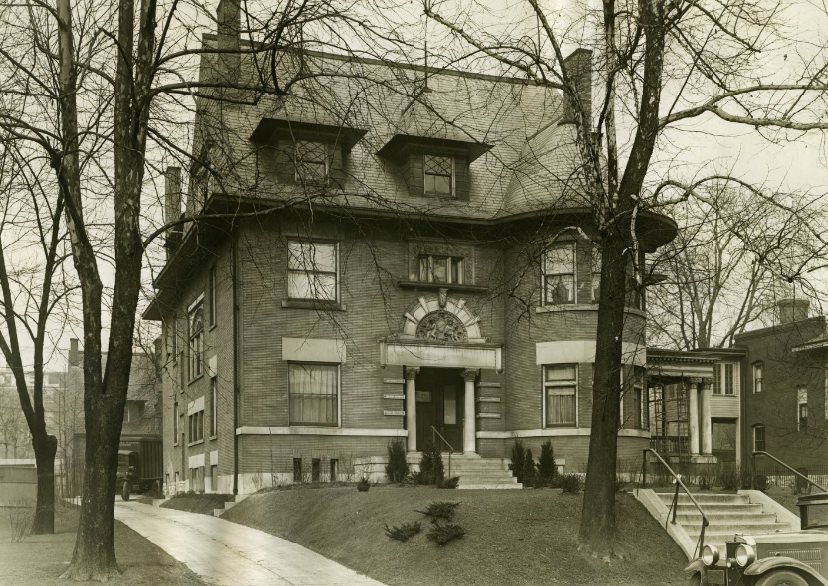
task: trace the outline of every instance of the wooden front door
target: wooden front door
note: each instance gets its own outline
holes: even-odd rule
[[[460,369],[440,368],[422,368],[415,381],[416,391],[417,450],[422,451],[432,439],[432,426],[441,434],[452,447],[455,452],[462,452],[463,431],[464,385]],[[448,451],[446,445],[437,438],[441,451]]]

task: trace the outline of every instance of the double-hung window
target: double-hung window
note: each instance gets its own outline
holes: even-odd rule
[[[599,302],[601,277],[601,249],[593,246],[591,258],[592,294],[592,303],[596,304]]]
[[[329,172],[329,166],[328,145],[324,142],[301,140],[297,140],[295,144],[295,180],[300,183],[326,183]]]
[[[548,247],[544,255],[543,264],[543,292],[545,305],[574,304],[576,300],[575,285],[575,242],[555,243]]]
[[[547,365],[543,367],[543,378],[546,414],[545,420],[548,427],[576,427],[577,365],[572,364],[568,365]]]
[[[763,362],[757,362],[753,364],[753,393],[761,393],[763,384],[763,369],[764,367]]]
[[[188,315],[189,325],[189,353],[188,370],[189,380],[194,380],[203,374],[204,329],[203,301],[199,301],[190,310]]]
[[[754,451],[765,451],[766,444],[765,443],[765,426],[761,424],[753,425],[753,447]]]
[[[338,257],[337,244],[333,243],[310,242],[304,241],[289,241],[288,246],[288,297],[292,299],[309,300],[338,301],[338,286],[337,282],[338,270]]]
[[[188,415],[189,431],[189,444],[203,440],[203,435],[204,427],[203,425],[204,413],[203,409]]]
[[[438,156],[425,154],[423,163],[424,179],[424,192],[428,194],[446,196],[452,196],[454,193],[453,183],[454,173],[454,166],[453,157],[447,156]]]
[[[211,411],[210,422],[210,436],[214,438],[217,434],[218,403],[217,388],[217,377],[213,376],[210,380],[210,407]]]
[[[797,388],[797,428],[799,432],[807,431],[808,423],[808,394],[807,387],[803,385],[799,385]]]
[[[463,260],[461,257],[434,255],[420,255],[418,260],[419,262],[419,280],[423,282],[431,282],[440,283],[459,284],[463,284]]]
[[[299,425],[338,426],[339,395],[339,365],[333,364],[307,363],[290,363],[288,369],[290,425]]]

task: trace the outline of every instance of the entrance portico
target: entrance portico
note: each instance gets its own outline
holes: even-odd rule
[[[404,366],[405,388],[405,422],[408,433],[407,447],[409,452],[418,451],[429,441],[432,427],[447,439],[455,450],[468,454],[476,453],[476,424],[475,395],[481,369],[502,370],[502,350],[500,345],[490,344],[480,336],[477,318],[465,308],[465,301],[451,299],[441,292],[441,296],[430,299],[422,297],[405,313],[401,334],[380,342],[380,365]]]

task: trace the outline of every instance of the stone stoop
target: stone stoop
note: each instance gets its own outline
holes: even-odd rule
[[[458,489],[522,489],[521,485],[508,469],[508,464],[506,460],[494,458],[482,458],[476,454],[453,454],[451,458],[451,476],[459,476],[459,482]],[[443,459],[445,475],[449,476],[448,454],[443,454]]]
[[[724,555],[725,543],[738,533],[757,534],[798,529],[798,523],[794,522],[790,516],[781,511],[779,506],[765,495],[750,491],[741,491],[737,493],[718,493],[700,492],[692,494],[708,517],[709,524],[705,532],[705,545],[710,544],[714,545],[719,549],[720,555]],[[676,509],[676,525],[671,524],[672,515],[670,510],[674,492],[654,492],[650,490],[642,489],[638,491],[637,497],[661,524],[666,527],[669,533],[690,559],[699,555],[696,549],[702,526],[702,516],[686,494],[679,494]]]
[[[228,510],[237,504],[241,502],[246,499],[249,495],[236,494],[233,501],[224,501],[224,508],[219,508],[213,509],[213,513],[214,517],[220,517]]]

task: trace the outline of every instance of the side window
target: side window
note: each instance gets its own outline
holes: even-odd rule
[[[592,303],[597,304],[599,300],[600,294],[601,268],[601,251],[599,247],[593,247],[591,254],[592,296]]]
[[[328,145],[324,142],[301,140],[295,142],[294,160],[295,176],[295,181],[301,183],[323,183],[327,182],[330,169],[330,163],[328,153]]]
[[[797,388],[797,427],[798,431],[807,431],[808,425],[808,394],[807,387],[803,385],[799,385]]]
[[[753,425],[753,447],[754,451],[765,451],[766,447],[765,442],[765,426],[761,424]]]
[[[288,246],[288,297],[292,299],[332,301],[338,301],[338,245],[334,243],[308,242],[304,241],[289,241]]]
[[[567,365],[547,365],[543,367],[543,379],[546,411],[545,422],[547,427],[575,427],[577,423],[576,417],[577,391],[577,364]]]
[[[339,379],[339,365],[331,364],[299,363],[290,363],[288,369],[290,425],[305,425],[338,426]]]
[[[195,306],[190,309],[189,316],[189,353],[188,370],[189,380],[193,380],[203,375],[204,327],[203,302],[199,301]]]
[[[544,305],[576,304],[575,261],[575,242],[553,244],[546,250],[543,260],[543,299]]]
[[[463,261],[462,257],[434,255],[420,255],[418,258],[419,280],[423,282],[430,282],[456,284],[463,284]]]
[[[753,393],[761,393],[763,385],[763,374],[764,366],[763,362],[755,362],[753,365]]]

